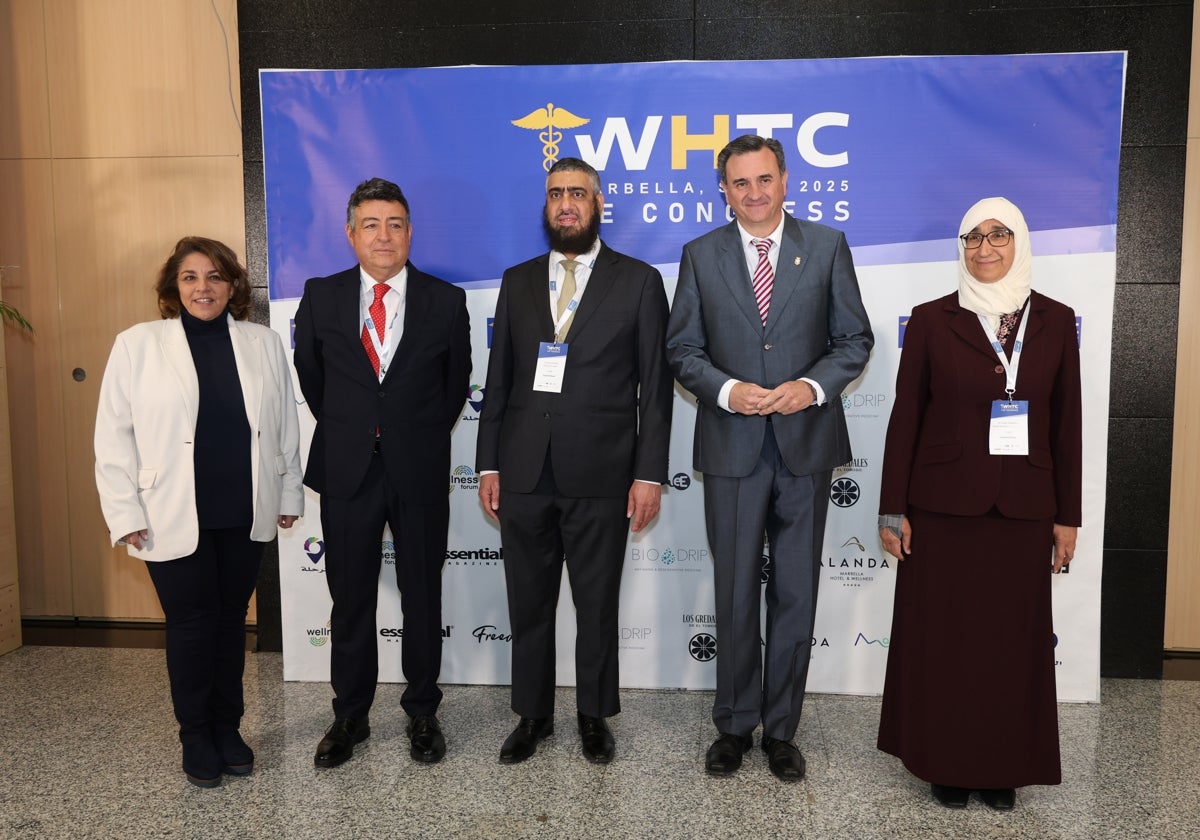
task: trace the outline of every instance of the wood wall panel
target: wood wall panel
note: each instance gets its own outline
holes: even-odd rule
[[[17,586],[13,585],[0,586],[0,654],[7,653],[21,645],[21,630],[18,606],[19,600]]]
[[[1200,506],[1200,9],[1200,5],[1193,8],[1193,30],[1180,287],[1178,340],[1172,458],[1171,507],[1168,547],[1167,592],[1164,628],[1164,647],[1168,650],[1200,650],[1200,521],[1197,516]]]
[[[0,130],[0,158],[48,157],[50,153],[50,126],[46,88],[46,44],[42,10],[43,0],[0,0]]]
[[[240,155],[241,146],[236,4],[234,0],[54,0],[45,4],[53,153],[56,157],[94,157]]]
[[[5,331],[17,537],[23,613],[46,616],[72,616],[68,519],[64,441],[67,434],[59,375],[62,368],[51,160],[0,160],[0,263],[17,267],[5,270],[4,298],[17,307],[34,325],[34,336],[10,328]]]
[[[240,157],[55,160],[56,238],[60,243],[59,272],[61,278],[88,278],[62,297],[62,366],[58,376],[71,431],[65,442],[68,475],[74,614],[81,617],[161,618],[161,611],[143,563],[130,559],[123,548],[110,548],[93,479],[93,443],[94,419],[103,372],[115,335],[135,323],[159,318],[153,286],[157,272],[178,239],[185,235],[204,235],[229,243],[238,253],[244,249],[244,216],[241,209],[242,169]],[[83,382],[71,377],[77,367],[87,372]]]

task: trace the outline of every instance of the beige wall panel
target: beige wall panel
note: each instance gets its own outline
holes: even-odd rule
[[[63,157],[240,155],[241,142],[236,0],[52,0],[46,4],[49,91],[54,156]]]
[[[1200,650],[1200,524],[1195,513],[1200,509],[1200,38],[1193,37],[1192,48],[1179,305],[1178,338],[1172,461],[1171,500],[1168,541],[1168,564],[1164,646],[1167,650]],[[1193,9],[1193,33],[1200,33],[1200,3]]]
[[[0,341],[0,588],[15,587],[18,581],[18,570],[12,475],[12,469],[7,391],[7,376],[4,347]],[[0,601],[0,628],[5,623],[4,604]],[[0,281],[0,297],[3,293],[3,285]],[[17,590],[13,588],[14,596]]]
[[[43,0],[0,0],[0,158],[48,157],[50,153],[50,127],[47,97],[46,58],[46,42],[43,21]]]
[[[5,271],[3,295],[35,325],[34,336],[10,328],[5,331],[16,521],[18,525],[17,547],[23,613],[27,615],[72,616],[64,438],[63,393],[59,375],[62,365],[59,324],[59,297],[55,256],[51,162],[47,160],[0,160],[0,264],[18,266]]]
[[[19,616],[17,588],[14,584],[6,587],[0,586],[0,655],[21,646],[21,628]]]
[[[115,334],[135,323],[159,317],[152,288],[157,271],[180,236],[198,234],[222,240],[243,255],[245,235],[241,159],[237,157],[55,161],[56,234],[59,245],[59,277],[63,277],[62,328],[63,363],[56,379],[63,390],[68,429],[65,445],[67,463],[75,616],[160,619],[158,603],[143,563],[128,558],[124,549],[111,549],[94,485],[92,440],[99,387]],[[87,378],[78,383],[71,377],[74,368],[84,368]]]
[[[1195,512],[1200,509],[1200,138],[1189,137],[1187,144],[1184,219],[1184,240],[1182,254],[1172,463],[1171,506],[1168,542],[1168,571],[1164,647],[1173,650],[1200,650],[1200,527]],[[1199,110],[1200,88],[1193,76],[1192,114]]]

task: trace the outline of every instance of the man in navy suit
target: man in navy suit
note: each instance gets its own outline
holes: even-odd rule
[[[639,531],[657,515],[667,467],[673,384],[663,349],[668,306],[660,273],[646,263],[613,251],[598,239],[604,200],[597,170],[578,158],[562,158],[548,171],[544,217],[551,251],[505,271],[499,293],[477,447],[481,502],[487,514],[500,522],[512,637],[512,708],[521,720],[501,748],[501,763],[523,762],[553,730],[555,674],[555,617],[564,559],[569,573],[577,621],[576,662],[578,722],[584,756],[593,763],[608,763],[616,745],[605,718],[618,713],[618,599],[628,530]]]
[[[325,769],[345,762],[370,732],[368,717],[378,677],[376,611],[383,527],[390,526],[396,549],[396,573],[404,619],[402,666],[408,683],[400,703],[409,716],[410,756],[426,764],[443,758],[446,743],[435,715],[442,693],[437,684],[441,661],[441,578],[446,549],[449,512],[450,433],[466,398],[471,367],[469,325],[464,292],[408,263],[413,228],[407,200],[396,184],[375,177],[357,186],[348,203],[346,234],[360,264],[330,277],[309,279],[296,314],[294,361],[301,389],[317,422],[307,462],[305,484],[321,495],[321,520],[326,549],[326,579],[333,602],[331,674],[335,720],[318,746],[314,764]]]
[[[747,134],[730,142],[718,155],[719,179],[736,220],[684,246],[668,333],[667,352],[678,381],[697,397],[693,468],[703,473],[706,525],[714,563],[718,651],[714,722],[720,734],[706,754],[706,771],[722,777],[737,771],[760,721],[770,770],[781,779],[794,781],[804,777],[805,759],[793,743],[805,692],[831,472],[852,458],[840,394],[863,370],[874,342],[845,237],[833,228],[795,219],[783,211],[788,176],[780,142]],[[764,533],[770,546],[771,573],[766,586],[767,623],[765,635],[760,631],[761,575]]]

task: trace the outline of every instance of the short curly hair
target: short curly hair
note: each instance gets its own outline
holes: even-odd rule
[[[227,308],[236,320],[243,320],[248,317],[252,304],[247,270],[239,262],[233,250],[220,241],[196,236],[189,236],[178,240],[173,251],[161,268],[155,285],[160,313],[164,319],[179,317],[182,306],[177,284],[180,267],[184,259],[191,254],[199,253],[211,260],[223,279],[231,284],[231,297]]]

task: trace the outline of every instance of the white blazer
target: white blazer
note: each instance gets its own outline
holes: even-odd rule
[[[126,546],[130,555],[149,561],[165,561],[188,555],[197,548],[199,533],[196,503],[193,441],[198,414],[199,386],[190,349],[180,318],[137,324],[117,336],[102,381],[94,437],[96,482],[103,512],[114,545],[122,544],[126,535],[146,528],[150,534],[142,549]],[[302,516],[304,503],[300,463],[298,422],[291,375],[280,337],[270,328],[226,316],[251,434],[251,471],[254,506],[251,540],[269,542],[276,534],[279,514]]]

